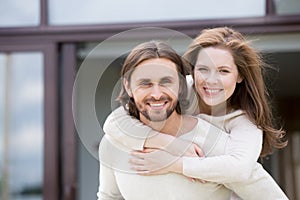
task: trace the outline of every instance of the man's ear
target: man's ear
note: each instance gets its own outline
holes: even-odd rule
[[[125,89],[127,93],[130,97],[133,97],[130,87],[129,82],[128,83],[127,79],[124,78],[123,80],[123,84]]]

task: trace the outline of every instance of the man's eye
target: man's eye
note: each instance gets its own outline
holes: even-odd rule
[[[141,86],[151,86],[151,83],[147,81],[143,81],[138,84]]]
[[[198,71],[203,72],[207,72],[209,70],[206,68],[200,67],[202,68],[197,68]]]
[[[165,79],[161,81],[160,80],[160,85],[165,85],[173,83],[171,82],[173,81],[169,79]]]

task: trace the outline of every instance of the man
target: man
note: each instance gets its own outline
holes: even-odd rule
[[[195,127],[200,122],[196,118],[189,116],[181,115],[185,108],[186,104],[187,89],[185,77],[185,70],[184,63],[180,56],[170,47],[166,43],[153,41],[144,43],[133,49],[126,59],[121,72],[123,80],[119,100],[129,114],[138,119],[146,125],[155,130],[171,136],[184,137],[192,142],[194,138],[195,133],[200,131]],[[208,182],[204,184],[198,181],[192,181],[185,176],[173,173],[151,176],[142,176],[135,173],[135,170],[130,169],[129,159],[131,150],[117,142],[106,134],[101,142],[99,149],[100,163],[100,183],[98,195],[98,199],[124,199],[128,200],[167,199],[229,199],[232,192],[220,184]],[[166,167],[176,160],[165,159],[162,153],[161,158],[163,164],[162,167]],[[195,151],[193,152],[194,147],[192,146],[190,153],[196,155]],[[195,150],[200,154],[201,150]],[[151,139],[147,141],[151,144]]]

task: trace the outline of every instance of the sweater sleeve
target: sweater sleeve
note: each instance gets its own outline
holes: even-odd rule
[[[149,127],[143,124],[143,123],[127,114],[127,113],[123,107],[119,107],[110,114],[107,118],[103,126],[103,129],[105,133],[109,135],[114,139],[124,145],[132,149],[137,150],[143,150],[143,148],[145,141],[148,136],[153,130]]]
[[[190,177],[198,178],[204,180],[222,183],[239,182],[247,180],[250,176],[256,163],[261,151],[262,145],[262,131],[247,119],[245,115],[242,115],[231,120],[228,126],[228,130],[230,130],[225,148],[225,155],[217,155],[210,157],[199,158],[195,157],[183,157],[183,174]]]
[[[243,182],[236,182],[224,184],[225,186],[235,192],[240,198],[250,200],[264,199],[265,200],[288,200],[288,198],[279,186],[267,171],[258,163],[256,163],[255,167],[249,179]]]
[[[100,167],[99,176],[99,185],[97,194],[98,200],[124,200],[118,187],[115,175],[113,168],[115,161],[120,159],[116,158],[115,157],[115,156],[119,156],[119,149],[117,148],[109,142],[108,136],[104,136],[99,146],[99,163]]]
[[[100,164],[99,183],[100,183],[98,192],[97,194],[98,200],[124,200],[124,199],[121,194],[117,185],[116,179],[114,173],[114,171],[110,168],[102,164]]]

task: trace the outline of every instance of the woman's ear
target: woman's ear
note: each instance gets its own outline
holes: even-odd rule
[[[243,79],[239,74],[238,76],[237,83],[241,83],[243,80]]]
[[[126,81],[128,80],[124,78],[123,80],[123,84],[125,89],[127,93],[130,97],[133,97],[130,87],[130,85],[128,81]]]

